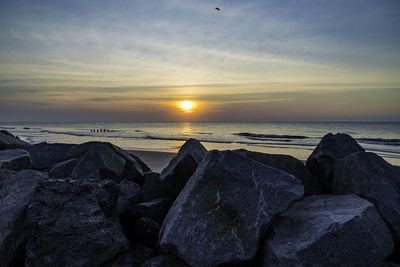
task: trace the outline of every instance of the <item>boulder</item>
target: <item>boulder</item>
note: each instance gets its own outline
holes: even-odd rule
[[[127,253],[129,249],[129,243],[123,233],[117,220],[107,218],[97,200],[98,185],[96,180],[48,179],[38,185],[34,199],[28,207],[27,214],[27,219],[30,229],[30,238],[26,247],[26,266],[89,266],[112,265],[113,260],[119,260],[119,255]]]
[[[191,266],[189,265],[174,255],[170,254],[162,254],[149,260],[145,262],[140,266],[142,267],[187,267]]]
[[[395,242],[395,254],[400,255],[400,176],[394,167],[379,156],[370,152],[359,152],[350,155],[343,159],[336,161],[334,168],[334,174],[332,184],[332,190],[334,194],[356,194],[374,203],[382,217],[384,219],[392,233],[393,238]]]
[[[141,187],[135,183],[134,182],[123,179],[120,184],[120,193],[118,197],[117,204],[117,214],[120,215],[124,214],[130,208],[135,205],[140,201],[141,197]]]
[[[26,149],[29,153],[31,157],[33,165],[31,166],[35,169],[40,170],[44,170],[60,162],[64,161],[65,154],[70,148],[75,145],[69,144],[60,144],[62,143],[49,144],[44,142],[27,147]]]
[[[73,169],[78,162],[78,160],[76,159],[71,159],[56,164],[49,169],[48,174],[50,177],[57,178],[64,178],[69,177]]]
[[[22,149],[7,149],[5,150],[0,150],[0,168],[8,169],[10,170],[17,171],[25,169],[30,169],[32,166],[32,162],[29,154],[26,150]]]
[[[149,218],[157,222],[161,225],[165,217],[169,210],[170,204],[169,200],[164,198],[159,198],[151,201],[140,203],[135,205],[128,208],[125,213],[126,215],[136,217],[136,218],[145,217]]]
[[[139,243],[134,243],[136,244],[132,244],[131,248],[132,254],[132,265],[128,265],[131,266],[140,266],[145,262],[157,256],[155,250],[144,245]]]
[[[158,236],[160,229],[160,225],[155,221],[149,218],[143,217],[137,221],[134,236],[135,241],[142,243],[150,247],[156,247],[156,246],[158,242]]]
[[[117,154],[113,152],[110,148],[101,145],[97,145],[91,147],[87,152],[83,158],[79,161],[73,169],[71,176],[72,178],[81,179],[96,179],[100,180],[107,179],[111,179],[119,183],[122,178],[122,175],[124,170],[125,160]]]
[[[263,263],[259,266],[382,266],[384,261],[391,253],[393,246],[393,242],[389,231],[373,204],[366,200],[354,195],[320,195],[308,197],[297,203],[291,208],[280,216],[272,225],[262,249],[263,253]]]
[[[120,157],[125,161],[121,177],[123,179],[131,180],[143,186],[144,179],[142,167],[135,159],[134,157],[122,149],[110,143],[106,142],[90,141],[92,142],[88,142],[73,146],[66,154],[65,157],[66,160],[74,158],[81,158],[87,154],[93,147],[102,147],[102,150],[108,151],[110,153],[117,154],[113,157]]]
[[[207,153],[207,151],[202,144],[198,141],[194,139],[188,139],[185,143],[180,149],[178,153],[175,157],[171,159],[168,166],[161,172],[160,177],[165,193],[164,197],[170,199],[171,203],[174,201],[180,192],[184,187],[189,179],[195,171],[199,163],[200,163]]]
[[[114,218],[117,216],[116,209],[117,204],[117,200],[120,194],[120,185],[109,179],[101,181],[98,185],[98,189],[96,193],[96,198],[100,207],[101,207],[104,214],[108,217]]]
[[[317,177],[314,176],[304,164],[303,162],[293,157],[288,155],[276,154],[270,154],[258,152],[250,151],[243,149],[238,149],[233,151],[264,164],[284,171],[288,173],[293,175],[301,181],[304,186],[304,194],[307,195],[322,194],[322,187]]]
[[[26,142],[21,140],[17,137],[4,130],[0,130],[0,150],[8,149],[25,148],[29,146],[30,146],[30,144]]]
[[[163,223],[160,232],[160,244],[162,248],[180,257],[193,266],[212,266],[224,263],[235,263],[253,258],[256,253],[260,241],[269,226],[276,215],[287,210],[291,203],[303,196],[303,186],[297,178],[285,172],[265,165],[231,151],[210,151],[200,164],[197,169],[175,201]]]
[[[28,229],[26,223],[26,208],[30,202],[35,192],[35,188],[39,182],[43,180],[45,175],[40,172],[32,170],[25,170],[18,172],[11,171],[4,169],[0,169],[0,266],[23,266],[25,254],[25,246],[28,236]]]
[[[321,183],[324,190],[329,193],[331,192],[331,184],[333,173],[334,164],[335,160],[343,158],[355,152],[364,151],[364,149],[350,136],[346,134],[335,134],[329,133],[323,137],[320,142],[308,158],[306,164],[313,174],[317,176]]]
[[[164,195],[164,188],[159,177],[161,175],[158,173],[153,172],[149,171],[151,172],[146,172],[144,175],[145,179],[142,192],[142,198],[144,202],[150,201],[160,197]]]

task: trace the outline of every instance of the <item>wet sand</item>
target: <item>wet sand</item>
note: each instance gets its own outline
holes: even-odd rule
[[[128,152],[133,154],[137,156],[143,160],[154,172],[160,172],[167,166],[169,162],[176,154],[177,153],[167,152],[150,151],[132,150],[127,150]]]

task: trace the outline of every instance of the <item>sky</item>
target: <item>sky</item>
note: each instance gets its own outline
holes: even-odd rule
[[[51,0],[0,0],[0,121],[400,121],[400,1],[396,0],[259,0],[106,0]],[[180,101],[192,101],[194,108],[188,112],[180,108]]]

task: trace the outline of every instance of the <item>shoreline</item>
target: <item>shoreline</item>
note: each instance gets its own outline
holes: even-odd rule
[[[126,149],[126,151],[133,154],[137,156],[144,162],[149,166],[152,171],[159,173],[166,167],[167,167],[170,161],[173,157],[177,155],[177,153],[160,151],[154,151],[138,150]]]

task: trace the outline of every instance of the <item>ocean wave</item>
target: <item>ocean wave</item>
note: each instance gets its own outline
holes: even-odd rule
[[[396,146],[400,146],[400,139],[393,139],[375,138],[359,138],[355,140],[359,141],[360,143],[373,144],[385,145]]]
[[[259,134],[243,132],[244,133],[234,133],[233,135],[245,137],[249,139],[256,140],[269,140],[273,141],[277,139],[280,139],[276,141],[289,142],[293,139],[305,139],[310,138],[306,136],[294,135],[284,135],[264,134]]]

